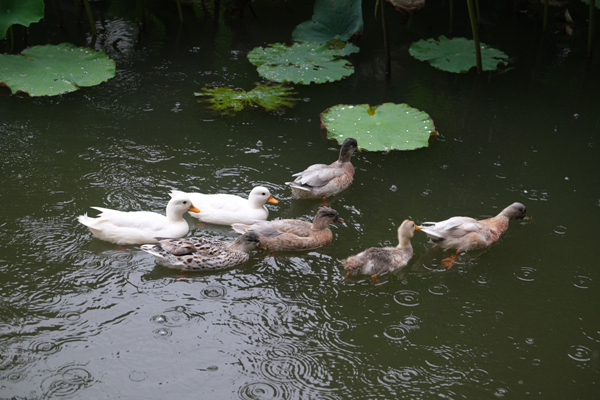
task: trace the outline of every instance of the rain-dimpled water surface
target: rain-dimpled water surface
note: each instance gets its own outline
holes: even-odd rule
[[[104,50],[116,63],[116,77],[101,85],[54,97],[27,98],[0,89],[0,152],[2,177],[0,235],[0,399],[438,399],[490,399],[494,398],[593,399],[599,398],[600,318],[599,218],[600,48],[587,60],[587,5],[573,0],[568,8],[575,22],[573,37],[566,35],[554,17],[545,36],[535,7],[513,14],[513,2],[482,2],[481,41],[510,55],[510,72],[460,75],[439,71],[408,56],[408,46],[416,40],[448,34],[448,4],[431,4],[404,26],[387,6],[392,61],[391,76],[386,80],[381,20],[373,17],[374,0],[363,3],[365,26],[358,53],[350,57],[356,72],[338,83],[295,87],[302,102],[282,115],[248,109],[231,118],[213,115],[193,95],[209,83],[251,89],[260,78],[245,56],[253,47],[289,41],[294,27],[312,16],[312,3],[257,1],[239,17],[204,18],[184,7],[184,25],[178,23],[176,3],[150,3],[145,27],[132,9],[115,1],[92,2],[99,33],[92,47]],[[254,185],[266,186],[280,203],[268,205],[271,218],[312,219],[321,200],[294,200],[285,182],[310,164],[335,162],[340,147],[321,131],[319,114],[335,104],[380,104],[385,102],[406,103],[431,115],[439,134],[426,149],[391,153],[363,152],[354,154],[355,180],[348,190],[327,200],[346,222],[333,225],[334,242],[315,250],[291,252],[254,251],[247,263],[222,271],[185,273],[159,265],[137,246],[120,247],[94,238],[76,218],[84,213],[97,214],[90,206],[164,213],[170,190],[247,195]],[[419,224],[461,215],[487,219],[515,201],[525,203],[530,220],[515,220],[495,247],[462,253],[449,271],[440,262],[454,252],[434,249],[419,231],[412,240],[415,254],[405,269],[378,278],[346,279],[341,260],[371,246],[397,245],[397,227],[407,218]],[[28,45],[68,42],[81,46],[92,43],[86,21],[80,29],[73,21],[73,1],[60,1],[66,28],[57,28],[51,1],[46,6],[46,18],[29,29]],[[192,235],[232,241],[238,236],[229,226],[203,225],[187,215]],[[455,36],[471,37],[465,4],[456,4]],[[16,52],[23,50],[22,28],[14,26]]]

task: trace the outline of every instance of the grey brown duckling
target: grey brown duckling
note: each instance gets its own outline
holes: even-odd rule
[[[406,265],[413,255],[413,249],[410,240],[413,237],[415,230],[421,230],[412,220],[405,220],[398,229],[398,238],[399,244],[395,247],[386,247],[380,248],[376,247],[372,247],[356,255],[350,257],[342,261],[347,271],[347,276],[354,275],[370,275],[374,279],[378,275],[388,271],[393,271]]]
[[[439,222],[424,222],[422,225],[422,231],[427,234],[432,243],[446,249],[457,249],[456,253],[452,256],[441,261],[447,268],[451,268],[461,251],[467,251],[473,249],[485,248],[497,242],[500,238],[502,234],[506,232],[509,226],[509,221],[513,219],[521,219],[526,218],[526,208],[522,203],[515,202],[500,212],[497,216],[482,220],[477,220],[473,218],[458,216]]]
[[[306,198],[313,199],[318,199],[331,196],[339,193],[349,187],[353,180],[355,172],[354,166],[349,162],[354,151],[359,151],[357,141],[352,138],[348,138],[343,142],[338,160],[331,164],[316,164],[309,166],[306,170],[292,175],[297,178],[292,182],[285,182],[291,187],[292,193],[295,198],[302,199]]]
[[[265,248],[271,250],[305,250],[320,247],[331,242],[333,238],[333,234],[329,227],[332,222],[343,222],[336,211],[329,207],[321,207],[317,212],[312,223],[300,220],[292,219],[288,219],[269,221],[258,221],[252,225],[240,224],[232,224],[233,229],[241,233],[252,232],[258,235],[260,239],[260,245]]]

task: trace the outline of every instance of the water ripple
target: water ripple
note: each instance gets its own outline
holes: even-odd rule
[[[537,271],[536,269],[532,267],[528,267],[524,266],[514,273],[517,278],[518,279],[525,282],[531,282],[535,280],[536,279]]]
[[[398,304],[411,307],[417,306],[420,304],[421,300],[420,294],[418,292],[410,290],[402,290],[394,293],[394,299]]]
[[[280,399],[285,399],[289,398],[289,391],[286,385],[269,382],[254,382],[245,384],[239,388],[238,393],[239,397],[244,400]]]
[[[169,337],[172,336],[173,332],[172,330],[168,328],[162,327],[163,328],[159,328],[153,331],[154,336],[157,338],[162,338],[164,339]]]
[[[57,371],[55,374],[45,379],[41,384],[42,388],[43,398],[66,397],[71,397],[80,390],[89,387],[94,381],[93,375],[82,366],[65,366]]]
[[[592,351],[588,348],[581,345],[575,345],[570,347],[570,349],[568,353],[568,356],[572,359],[579,362],[586,362],[591,360],[592,355]]]
[[[591,285],[593,281],[592,281],[591,277],[579,275],[581,276],[576,276],[573,281],[573,285],[578,288],[583,289],[588,289]]]
[[[449,288],[445,285],[440,283],[441,284],[434,284],[429,287],[429,292],[435,295],[444,295],[448,293],[449,292]]]
[[[219,299],[225,297],[227,293],[227,289],[223,286],[217,285],[209,285],[207,286],[201,290],[200,294],[205,298],[215,299]]]
[[[47,355],[55,354],[61,350],[61,346],[54,343],[53,342],[40,339],[36,339],[29,343],[28,349],[33,352],[40,354]]]
[[[420,319],[417,317],[412,315],[408,315],[403,317],[399,324],[392,325],[385,328],[384,332],[384,336],[392,340],[397,341],[405,339],[408,333],[417,329],[419,329]]]

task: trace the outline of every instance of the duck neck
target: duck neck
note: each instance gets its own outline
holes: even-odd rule
[[[353,153],[353,150],[350,148],[343,148],[341,149],[339,158],[337,162],[341,164],[342,164],[350,162],[351,157]]]
[[[166,213],[166,217],[168,221],[173,222],[178,222],[182,220],[183,220],[183,213],[178,213],[174,210],[167,208]]]
[[[328,228],[329,224],[329,222],[323,219],[315,219],[314,221],[313,219],[312,229],[315,230],[323,230]]]
[[[410,238],[403,236],[399,236],[399,244],[397,247],[401,249],[412,247],[410,240]]]

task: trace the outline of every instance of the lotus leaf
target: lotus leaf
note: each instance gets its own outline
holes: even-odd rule
[[[363,30],[362,8],[361,7],[362,0],[316,0],[314,8],[314,12],[312,20],[303,22],[296,27],[292,34],[292,39],[295,41],[318,43],[325,43],[333,39],[339,39],[343,41],[347,41],[354,34]]]
[[[465,38],[457,38],[449,39],[442,35],[437,40],[433,39],[421,40],[412,44],[409,49],[409,53],[418,60],[427,61],[433,66],[442,70],[455,73],[465,73],[471,68],[476,66],[475,45],[473,41]],[[500,50],[494,49],[480,42],[483,70],[496,70],[499,63],[503,63],[507,61],[508,56]]]
[[[595,2],[595,6],[596,8],[600,8],[600,0],[596,0]],[[584,3],[589,6],[590,2],[590,0],[580,0]]]
[[[77,90],[81,87],[94,86],[115,76],[115,63],[102,51],[97,52],[88,48],[79,48],[69,42],[55,45],[36,46],[25,50],[19,55],[0,55],[0,86],[7,86],[13,93],[24,92],[32,96],[56,95]]]
[[[281,85],[260,85],[248,92],[242,89],[234,89],[226,87],[210,88],[203,88],[201,93],[193,93],[199,97],[204,96],[206,98],[198,102],[207,102],[211,104],[209,108],[223,114],[232,114],[245,108],[252,105],[260,106],[270,111],[279,111],[286,107],[293,107],[300,100],[292,96],[299,94],[291,88]]]
[[[337,58],[340,56],[349,54],[357,50],[357,46],[347,46],[341,50],[329,49],[328,44],[318,45],[307,43],[297,43],[291,46],[279,43],[274,43],[265,48],[257,47],[248,53],[248,58],[251,63],[256,66],[259,74],[265,78],[277,82],[291,82],[308,85],[312,82],[319,83],[337,81],[354,73],[354,68],[349,61]]]
[[[14,24],[19,24],[27,27],[32,23],[38,22],[44,15],[44,0],[0,0],[0,39],[4,38],[9,27]]]
[[[371,106],[367,104],[357,105],[337,105],[324,111],[321,116],[322,126],[327,129],[327,136],[342,142],[345,138],[352,137],[356,139],[360,148],[372,151],[411,150],[428,146],[428,141],[431,135],[435,133],[435,127],[429,115],[405,104],[385,103],[379,106]]]

